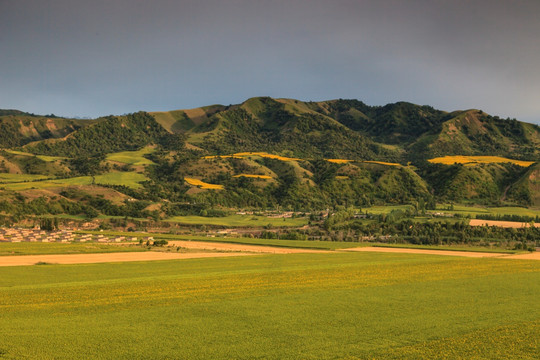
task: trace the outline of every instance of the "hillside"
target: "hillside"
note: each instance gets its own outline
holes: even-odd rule
[[[508,189],[507,193],[507,197],[519,203],[523,203],[529,205],[540,206],[540,164],[537,163],[529,168],[523,176]]]
[[[94,122],[90,120],[79,120],[29,114],[16,110],[0,110],[0,148],[6,148],[22,146],[31,142],[47,139],[61,138]]]
[[[50,214],[85,217],[107,216],[126,216],[157,219],[231,208],[321,210],[333,207],[361,207],[390,204],[429,204],[433,207],[436,202],[464,202],[468,204],[540,206],[540,191],[538,187],[540,135],[538,126],[508,119],[504,120],[477,110],[447,112],[403,102],[381,106],[369,106],[357,100],[336,100],[315,102],[259,97],[231,106],[215,105],[193,109],[151,113],[141,112],[92,120],[76,120],[29,114],[15,110],[0,110],[0,123],[5,129],[0,157],[0,216],[14,214],[20,216]]]

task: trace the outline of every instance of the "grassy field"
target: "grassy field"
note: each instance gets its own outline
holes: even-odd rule
[[[458,205],[454,205],[453,210],[447,210],[450,205],[442,204],[437,206],[437,210],[434,211],[430,210],[427,212],[440,212],[467,215],[474,217],[478,214],[491,215],[508,215],[531,216],[531,217],[540,216],[540,210],[538,209],[519,207],[484,207],[474,206]]]
[[[0,268],[0,306],[2,313],[0,345],[0,358],[7,359],[164,359],[168,358],[183,359],[421,359],[448,358],[537,359],[539,355],[540,311],[537,301],[540,290],[540,263],[533,261],[490,259],[470,259],[424,255],[359,253],[333,253],[327,254],[269,255],[233,258],[222,258],[112,264],[53,265]]]
[[[26,174],[18,174],[4,173],[0,173],[0,183],[13,183],[29,181],[35,181],[42,180],[47,178],[48,177],[44,175]]]
[[[0,256],[21,255],[61,254],[74,254],[97,253],[124,252],[131,252],[146,251],[146,249],[139,247],[121,246],[93,243],[52,243],[24,242],[18,243],[0,242]]]
[[[427,210],[427,214],[439,213],[456,214],[460,214],[464,216],[468,215],[474,218],[477,214],[492,215],[508,215],[531,216],[533,217],[540,216],[540,209],[517,207],[485,207],[479,206],[453,205],[453,210],[450,210],[450,204],[438,204],[436,210]],[[367,208],[362,208],[362,212],[366,212],[377,215],[380,214],[387,214],[394,210],[401,210],[406,211],[407,209],[414,210],[413,205],[389,205],[387,206],[375,206]]]
[[[362,208],[362,212],[368,212],[368,213],[376,215],[381,214],[387,214],[394,210],[401,210],[403,211],[412,210],[415,208],[411,205],[391,205],[387,206],[375,206],[364,208]]]
[[[73,185],[93,185],[93,180],[91,176],[82,176],[73,178],[57,179],[40,181],[24,182],[15,182],[1,185],[2,187],[8,190],[25,190],[34,188],[36,189],[55,188]],[[132,172],[113,172],[95,176],[94,184],[117,185],[124,185],[133,188],[140,188],[141,186],[140,182],[148,180],[143,174]]]
[[[106,159],[110,161],[114,161],[122,163],[136,166],[145,165],[149,165],[154,164],[152,161],[144,157],[143,155],[149,154],[154,151],[154,147],[145,147],[137,151],[129,151],[107,154]]]
[[[261,227],[269,224],[276,227],[297,227],[305,225],[309,222],[307,218],[271,218],[262,216],[244,215],[231,215],[224,217],[213,217],[191,216],[178,216],[170,218],[167,221],[191,225],[214,225],[236,227]]]
[[[43,155],[37,155],[30,153],[12,150],[5,149],[3,150],[14,155],[20,155],[24,156],[35,157],[34,156],[41,160],[48,162],[51,162],[59,160],[65,159],[64,157],[60,157]]]

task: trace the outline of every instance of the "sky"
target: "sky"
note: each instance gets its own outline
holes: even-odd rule
[[[449,111],[476,108],[498,116],[540,123],[540,1],[505,0],[214,0],[0,0],[0,108],[66,116],[93,117],[139,111],[162,111],[190,108],[213,104],[237,104],[257,95],[313,101],[341,98],[358,99],[369,105],[382,105],[402,100]]]

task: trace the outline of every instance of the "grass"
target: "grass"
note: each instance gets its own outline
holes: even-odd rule
[[[471,259],[409,254],[333,253],[329,254],[268,255],[248,257],[108,264],[55,265],[0,268],[0,307],[2,312],[0,349],[3,359],[40,358],[71,359],[157,359],[174,358],[197,359],[297,359],[351,359],[504,358],[537,359],[539,354],[540,314],[537,299],[540,292],[540,262],[492,259]]]
[[[405,211],[414,209],[412,205],[390,205],[388,206],[375,206],[364,208],[362,208],[362,212],[367,212],[371,214],[377,215],[382,214],[387,214],[394,210],[400,210]]]
[[[244,215],[231,215],[224,217],[213,217],[191,216],[178,216],[170,218],[167,221],[190,225],[212,225],[232,227],[261,227],[269,225],[276,227],[298,227],[306,225],[308,222],[308,218],[271,218],[262,216]]]
[[[146,176],[142,174],[133,172],[112,172],[106,174],[95,176],[95,184],[118,185],[123,185],[128,187],[137,189],[142,187],[141,182],[148,180]]]
[[[533,217],[540,216],[540,210],[536,209],[520,207],[481,207],[477,206],[455,205],[453,206],[453,210],[446,210],[451,206],[446,204],[442,204],[437,206],[437,210],[430,210],[427,212],[439,212],[455,214],[468,215],[474,218],[477,214],[492,215],[508,215],[529,216]]]
[[[91,176],[85,176],[70,178],[39,181],[11,183],[3,185],[1,186],[8,190],[25,190],[34,188],[36,189],[55,188],[74,185],[90,185],[94,184],[117,185],[122,185],[134,188],[140,188],[143,186],[139,183],[148,179],[143,174],[132,172],[112,172],[106,174],[94,176],[94,182]]]
[[[63,157],[59,157],[43,155],[38,155],[26,152],[19,151],[13,150],[5,149],[3,150],[14,155],[19,155],[32,157],[36,157],[46,162],[53,162],[59,160],[66,159]]]
[[[377,161],[361,161],[364,163],[369,163],[382,165],[389,166],[398,167],[402,167],[402,165],[398,163],[393,163]]]
[[[9,183],[26,182],[42,180],[48,178],[48,177],[44,175],[26,174],[16,174],[4,173],[0,173],[0,183]]]
[[[76,254],[99,253],[124,252],[134,252],[145,251],[146,249],[139,247],[122,246],[102,244],[89,242],[85,243],[50,243],[28,242],[13,243],[7,242],[0,242],[0,256],[27,255],[56,254]]]
[[[272,179],[272,177],[267,175],[248,174],[247,174],[240,174],[232,176],[235,177],[245,177],[250,178],[267,179]]]
[[[534,163],[533,161],[525,161],[510,159],[502,157],[496,156],[446,156],[442,157],[439,157],[428,160],[429,162],[450,165],[457,163],[462,164],[479,164],[488,163],[486,164],[495,163],[512,163],[524,167],[528,167]]]
[[[122,163],[137,166],[148,165],[155,164],[150,160],[145,158],[144,155],[152,153],[155,149],[152,147],[145,147],[137,151],[128,151],[108,154],[106,157],[106,160],[118,162]]]

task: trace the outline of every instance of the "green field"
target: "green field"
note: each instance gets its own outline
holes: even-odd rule
[[[428,210],[427,213],[431,214],[440,212],[450,214],[460,214],[464,216],[469,216],[473,217],[478,214],[493,215],[508,215],[531,216],[531,217],[540,216],[540,209],[520,207],[487,207],[477,206],[457,205],[453,205],[453,210],[449,210],[450,206],[449,204],[438,204],[436,210]],[[362,212],[366,212],[377,215],[380,214],[387,214],[394,210],[401,210],[405,211],[408,209],[412,210],[414,209],[412,205],[392,205],[388,206],[375,206],[366,208],[362,208]]]
[[[107,155],[106,160],[119,162],[121,163],[138,166],[143,165],[149,165],[154,164],[152,161],[144,157],[143,155],[149,154],[154,151],[154,147],[145,147],[137,151],[129,151],[113,153]]]
[[[24,152],[13,150],[5,149],[3,150],[14,155],[19,155],[33,157],[37,157],[37,158],[46,162],[51,162],[64,159],[66,158],[62,157],[52,156],[42,155],[38,155],[26,152]]]
[[[212,225],[236,227],[260,227],[269,225],[276,227],[300,227],[308,224],[308,218],[271,218],[262,216],[246,215],[231,215],[224,217],[213,217],[191,216],[178,216],[170,218],[167,221],[190,225]]]
[[[23,174],[22,174],[0,173],[0,183],[12,183],[34,181],[42,180],[48,178],[48,177],[44,175],[24,174]]]
[[[139,183],[148,179],[142,174],[131,172],[113,172],[105,174],[94,176],[94,182],[91,176],[85,176],[69,178],[27,182],[12,182],[1,186],[8,190],[21,190],[34,189],[55,188],[76,185],[90,185],[94,184],[115,185],[122,185],[134,188],[139,188],[143,186]]]
[[[478,215],[491,215],[495,216],[500,215],[509,215],[526,216],[533,217],[540,216],[540,209],[520,207],[486,207],[474,206],[458,205],[454,205],[453,210],[447,210],[450,205],[438,205],[436,210],[429,210],[428,213],[441,212],[451,214],[458,214],[462,216],[469,216],[474,219]]]
[[[364,208],[362,208],[362,212],[376,215],[383,214],[387,214],[394,210],[401,210],[403,211],[412,210],[415,208],[411,205],[392,205],[388,206],[375,206]]]
[[[96,253],[125,252],[131,252],[146,251],[146,248],[131,246],[124,246],[110,245],[90,242],[84,243],[50,243],[28,242],[13,243],[9,242],[0,242],[0,256],[25,255],[58,254],[73,254]]]
[[[533,261],[490,259],[471,259],[423,255],[360,253],[331,253],[327,254],[266,255],[248,257],[109,264],[23,266],[0,269],[0,305],[2,316],[0,323],[0,358],[7,359],[353,359],[535,359],[539,358],[540,312],[537,299],[540,292],[540,263]]]

